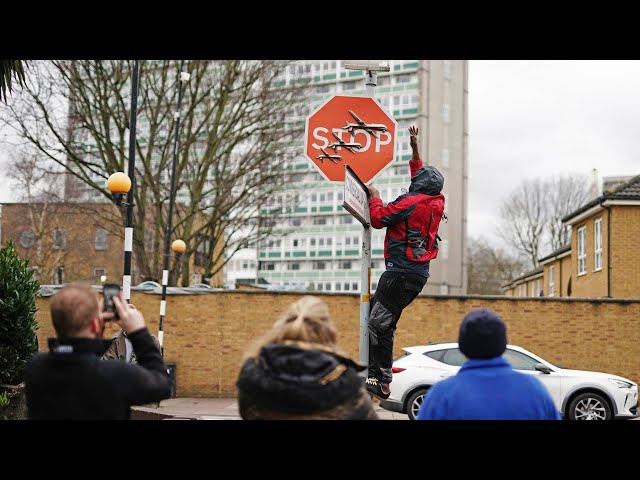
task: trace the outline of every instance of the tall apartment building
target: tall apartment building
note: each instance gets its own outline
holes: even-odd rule
[[[375,92],[378,102],[398,121],[396,158],[373,183],[378,188],[385,203],[393,200],[410,186],[409,161],[411,157],[407,127],[415,124],[419,129],[420,150],[423,160],[439,169],[445,177],[443,192],[446,198],[445,213],[449,220],[441,223],[439,234],[442,239],[439,256],[431,264],[431,276],[422,293],[431,294],[466,294],[466,264],[468,153],[468,62],[463,60],[391,60],[389,72],[379,72]],[[238,279],[256,279],[256,274],[278,289],[301,289],[317,291],[346,292],[359,291],[362,238],[362,227],[342,206],[344,185],[331,183],[323,178],[304,155],[304,139],[302,135],[292,147],[299,154],[291,166],[291,180],[284,191],[269,199],[266,208],[283,208],[277,229],[272,236],[255,247],[237,252],[225,268],[225,282],[231,285]],[[291,120],[303,125],[307,116],[332,95],[366,95],[364,71],[344,69],[344,61],[332,60],[295,61],[281,73],[279,86],[307,80],[313,92],[303,107],[292,113]],[[371,287],[374,291],[384,270],[383,251],[385,230],[372,230],[372,257]]]

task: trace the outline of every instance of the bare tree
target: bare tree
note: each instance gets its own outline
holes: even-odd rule
[[[548,204],[547,232],[549,237],[549,246],[551,251],[557,250],[563,247],[569,243],[571,229],[562,223],[561,219],[586,203],[590,200],[591,193],[589,185],[589,180],[587,175],[565,175],[567,176],[553,177],[547,183],[547,192],[546,196]]]
[[[51,234],[54,228],[55,217],[61,201],[62,188],[61,177],[38,161],[38,154],[32,149],[13,149],[10,155],[9,161],[4,167],[4,173],[19,193],[18,200],[27,204],[27,223],[32,234],[35,248],[29,258],[30,264],[34,271],[35,278],[46,283],[49,281],[45,272],[52,268],[64,265],[65,249],[52,249],[45,245],[45,237]]]
[[[500,214],[502,222],[497,234],[509,244],[529,258],[531,267],[536,268],[541,255],[558,249],[567,244],[570,239],[570,231],[562,223],[561,218],[583,205],[589,198],[589,183],[586,176],[573,175],[553,177],[547,180],[537,179],[524,181],[510,193],[501,206]]]
[[[494,295],[499,295],[503,293],[501,285],[521,275],[526,270],[527,260],[492,245],[484,238],[470,238],[468,246],[468,285],[467,290],[469,294]]]
[[[185,85],[180,125],[180,147],[176,171],[176,202],[171,237],[183,239],[188,245],[182,263],[182,284],[189,284],[189,259],[199,249],[206,257],[206,271],[213,276],[246,241],[253,242],[270,234],[267,221],[258,229],[255,221],[258,201],[283,187],[291,154],[287,147],[302,131],[304,123],[288,121],[288,115],[304,98],[305,85],[274,88],[284,63],[265,60],[190,61],[184,63],[191,80]],[[97,193],[105,199],[112,199],[104,180],[115,171],[124,171],[128,160],[130,65],[125,61],[54,61],[37,63],[29,73],[26,86],[4,109],[5,122],[24,140],[38,149],[42,155],[64,168],[68,174],[65,190],[68,199]],[[175,61],[146,61],[141,63],[136,151],[136,178],[134,218],[134,258],[139,277],[159,279],[162,268],[163,240],[167,216],[177,93],[178,69]],[[174,279],[180,265],[174,264],[170,269]],[[244,232],[243,239],[233,234],[240,229]]]
[[[547,206],[544,183],[538,179],[533,180],[526,180],[507,197],[502,206],[500,212],[503,224],[498,230],[498,235],[510,245],[527,256],[533,266],[537,266],[539,255],[540,245],[547,220]]]

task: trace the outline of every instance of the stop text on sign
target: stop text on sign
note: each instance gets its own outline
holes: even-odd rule
[[[331,132],[336,134],[340,140],[350,143],[358,143],[362,146],[356,152],[367,152],[373,145],[373,151],[379,154],[382,146],[390,144],[392,140],[392,135],[388,131],[384,132],[376,132],[375,137],[370,133],[363,129],[353,129],[351,133],[341,128],[332,128],[331,131],[325,127],[319,126],[314,129],[312,133],[314,139],[321,143],[314,142],[311,146],[319,151],[328,147],[334,143],[335,138],[330,137]],[[337,144],[337,148],[343,148],[343,147]]]

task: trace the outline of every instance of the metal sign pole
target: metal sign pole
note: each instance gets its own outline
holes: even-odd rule
[[[368,325],[370,310],[370,288],[371,266],[371,230],[370,226],[364,226],[363,230],[362,247],[361,280],[360,309],[360,351],[359,359],[361,363],[368,365],[369,359],[369,336]],[[367,377],[369,369],[361,371],[361,375]]]
[[[359,360],[363,365],[368,365],[369,340],[368,324],[369,308],[371,249],[371,236],[369,202],[370,195],[366,186],[357,175],[349,166],[345,165],[344,199],[343,207],[353,215],[363,226],[362,256],[361,271],[360,316],[360,333]],[[367,370],[360,373],[366,377]]]
[[[370,309],[371,261],[371,230],[369,216],[369,210],[367,205],[366,213],[368,221],[363,226],[362,251],[360,290],[360,334],[359,357],[360,362],[368,366],[369,362],[369,328],[368,328]],[[351,64],[345,62],[345,68],[350,69],[358,69],[365,70],[366,74],[366,95],[375,99],[375,89],[377,82],[377,75],[376,71],[389,71],[390,69],[386,63],[380,63],[368,62],[364,65],[355,62]],[[359,373],[364,377],[368,377],[368,368]]]

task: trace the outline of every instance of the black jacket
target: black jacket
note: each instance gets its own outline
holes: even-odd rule
[[[31,358],[25,369],[25,389],[29,419],[130,419],[130,406],[159,401],[170,397],[171,380],[159,350],[155,346],[148,330],[144,328],[129,335],[139,364],[130,364],[117,360],[102,360],[101,357],[110,344],[110,340],[79,338],[60,339],[49,338],[50,353],[38,353]]]
[[[270,344],[262,348],[258,359],[249,359],[244,363],[237,381],[239,411],[243,419],[281,420],[288,419],[337,419],[352,420],[377,419],[371,400],[364,387],[364,379],[356,373],[364,368],[349,359],[336,354],[315,349],[307,344]]]

